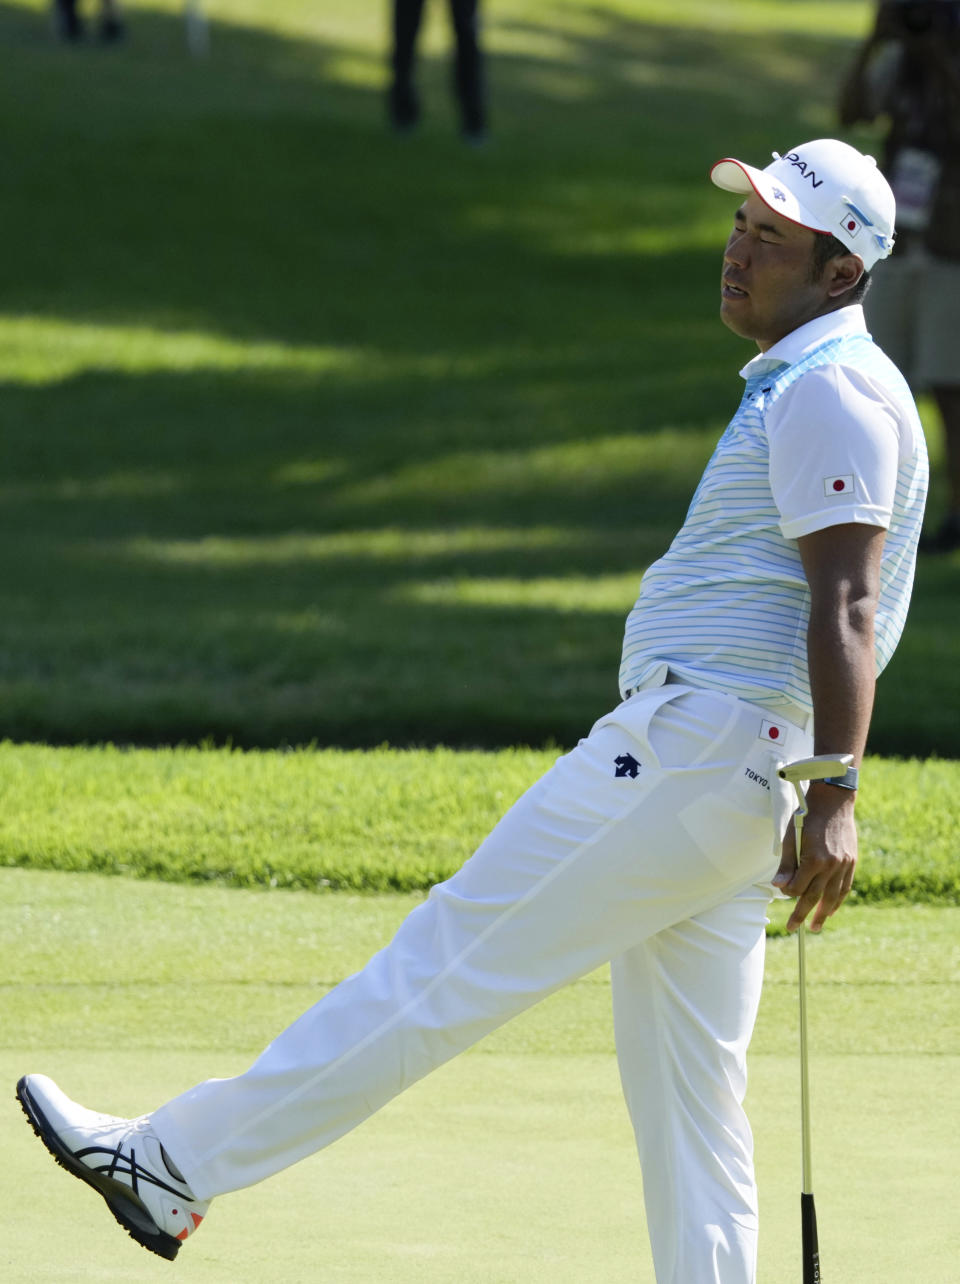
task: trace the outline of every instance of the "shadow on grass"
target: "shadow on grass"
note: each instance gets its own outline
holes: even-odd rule
[[[139,10],[124,50],[56,48],[36,15],[0,3],[0,102],[19,123],[9,136],[4,295],[0,464],[4,561],[0,606],[0,731],[19,738],[173,740],[497,743],[573,739],[614,699],[620,631],[641,573],[676,530],[709,450],[740,395],[735,370],[750,354],[716,322],[716,283],[728,204],[704,179],[711,160],[737,150],[753,156],[826,129],[831,90],[847,52],[842,41],[791,34],[698,32],[642,23],[595,8],[559,15],[549,31],[500,13],[493,20],[494,144],[484,152],[463,148],[453,134],[444,63],[426,58],[422,83],[431,114],[417,138],[392,138],[382,120],[383,54],[370,40],[346,44],[215,23],[209,60],[188,59],[180,19]],[[952,751],[935,711],[949,706],[945,669],[909,665],[889,726],[881,703],[875,749]],[[917,652],[934,645],[946,580],[921,581]],[[352,552],[322,541],[351,535]],[[373,535],[392,531],[387,555]]]
[[[790,101],[784,90],[843,61],[836,40],[673,30],[592,10],[593,33],[539,29],[503,18],[498,25],[520,42],[546,34],[560,42],[558,55],[516,52],[494,59],[496,139],[487,153],[459,146],[442,105],[420,138],[397,140],[384,127],[380,89],[351,84],[342,65],[349,60],[365,79],[386,81],[381,53],[216,23],[210,60],[187,59],[179,20],[138,12],[130,46],[120,51],[53,47],[21,10],[0,4],[0,38],[8,47],[3,90],[21,109],[8,160],[19,181],[4,220],[7,240],[18,248],[5,281],[5,308],[62,317],[156,324],[297,343],[374,344],[393,352],[460,352],[506,339],[571,340],[604,338],[610,303],[619,327],[628,314],[677,323],[715,311],[715,277],[704,277],[704,258],[689,255],[690,243],[709,244],[715,265],[728,204],[705,180],[711,160],[734,146],[754,153],[815,124],[810,106]],[[427,93],[445,100],[445,68],[427,59]],[[630,243],[632,233],[654,231],[657,253]],[[781,119],[770,121],[771,98]]]

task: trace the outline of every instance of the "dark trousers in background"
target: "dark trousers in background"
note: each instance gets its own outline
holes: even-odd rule
[[[54,0],[53,11],[55,29],[61,39],[73,42],[82,40],[85,34],[85,24],[78,10],[78,0]],[[121,39],[125,33],[117,0],[99,0],[98,7],[99,11],[98,34],[100,41],[108,43]]]
[[[448,0],[455,39],[455,50],[453,68],[453,89],[459,105],[462,128],[465,134],[475,136],[483,133],[485,125],[482,60],[478,39],[478,0]],[[392,59],[393,81],[390,94],[390,109],[393,122],[402,128],[414,125],[419,117],[419,104],[413,85],[416,44],[423,14],[424,0],[394,0],[393,19],[393,52]]]

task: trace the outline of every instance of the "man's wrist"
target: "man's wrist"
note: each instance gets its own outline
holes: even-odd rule
[[[825,780],[810,781],[806,796],[809,803],[821,809],[835,810],[839,808],[853,807],[858,796],[857,791],[846,788],[840,788],[827,784]]]

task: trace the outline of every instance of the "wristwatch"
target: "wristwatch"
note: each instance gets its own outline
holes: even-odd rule
[[[858,789],[859,772],[857,768],[853,767],[848,767],[843,775],[824,778],[823,783],[835,786],[844,789],[854,791]]]

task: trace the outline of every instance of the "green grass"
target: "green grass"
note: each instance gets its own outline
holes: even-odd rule
[[[15,124],[5,138],[5,265],[0,342],[0,735],[57,742],[190,742],[480,745],[572,743],[613,700],[622,626],[643,570],[675,532],[709,451],[738,398],[736,370],[749,354],[716,320],[715,278],[730,205],[704,178],[716,156],[736,152],[759,158],[790,141],[831,131],[835,81],[870,16],[867,3],[759,3],[504,0],[486,13],[495,138],[486,152],[460,147],[448,102],[445,17],[436,5],[424,47],[425,128],[401,142],[383,128],[384,16],[380,6],[288,0],[211,2],[212,56],[186,56],[180,0],[130,7],[131,40],[121,49],[56,47],[40,0],[0,2],[0,111]],[[957,755],[958,668],[952,659],[960,626],[955,560],[921,564],[913,621],[880,691],[872,746],[877,753]]]
[[[0,744],[0,865],[123,874],[173,881],[217,882],[227,886],[376,891],[421,891],[454,873],[520,793],[548,769],[557,753],[524,749],[490,752],[372,750],[231,751],[226,749],[122,750],[113,747],[69,748]],[[960,822],[954,802],[960,791],[960,763],[871,759],[866,760],[858,811],[862,847],[855,894],[867,901],[890,899],[960,903]]]
[[[265,1278],[359,1284],[371,1281],[520,1284],[652,1284],[638,1170],[613,1056],[608,974],[601,969],[547,1000],[417,1086],[335,1147],[257,1187],[217,1201],[199,1235],[183,1250],[175,1270],[189,1284],[261,1284]],[[10,1284],[115,1279],[139,1282],[168,1278],[169,1268],[122,1236],[96,1199],[55,1168],[32,1136],[12,1098],[12,1083],[24,1071],[43,1070],[91,1105],[123,1113],[148,1109],[202,1078],[239,1072],[276,1032],[386,941],[418,896],[270,894],[33,871],[0,870],[0,950],[4,1019],[0,1027],[0,1075],[10,1090],[0,1097],[0,1198],[8,1214],[0,1263]],[[824,1272],[849,1284],[911,1275],[929,1284],[951,1284],[960,1245],[950,1192],[960,1180],[953,1122],[960,1107],[960,958],[957,908],[864,906],[842,911],[808,949],[815,1172]],[[769,943],[767,981],[753,1047],[748,1105],[755,1133],[762,1198],[761,1282],[797,1277],[800,1153],[796,1039],[796,950],[792,938]]]
[[[212,56],[187,57],[180,0],[128,5],[132,38],[122,49],[58,49],[49,38],[46,0],[0,0],[0,107],[6,120],[0,378],[0,736],[76,747],[0,743],[0,867],[0,901],[0,1079],[42,1069],[90,1104],[127,1113],[148,1108],[204,1076],[239,1072],[274,1033],[381,946],[429,884],[453,871],[553,752],[233,752],[208,746],[572,744],[614,700],[621,627],[643,569],[667,545],[738,394],[736,370],[750,354],[717,323],[715,282],[730,206],[704,179],[717,155],[752,156],[833,131],[833,87],[871,12],[866,0],[499,1],[486,7],[495,138],[483,153],[459,147],[448,100],[444,6],[432,5],[422,61],[428,115],[420,136],[400,143],[383,129],[384,9],[347,0],[210,0]],[[187,1284],[442,1282],[453,1284],[652,1284],[637,1168],[613,1058],[605,971],[564,990],[419,1085],[325,1155],[218,1204],[175,1268]],[[960,1250],[949,1191],[957,1186],[958,989],[956,763],[871,757],[864,775],[857,897],[809,947],[818,1206],[825,1275],[852,1284],[904,1277],[949,1284]],[[0,1099],[0,1201],[7,1212],[0,1275],[13,1283],[167,1279],[170,1268],[136,1248],[41,1152],[7,1092]],[[749,1095],[763,1196],[761,1281],[797,1277],[799,1158],[795,1039],[795,950],[775,905]],[[873,754],[957,757],[957,559],[922,560],[909,630],[878,695]],[[924,403],[935,461],[943,460],[937,421]],[[208,748],[118,749],[96,741]]]

